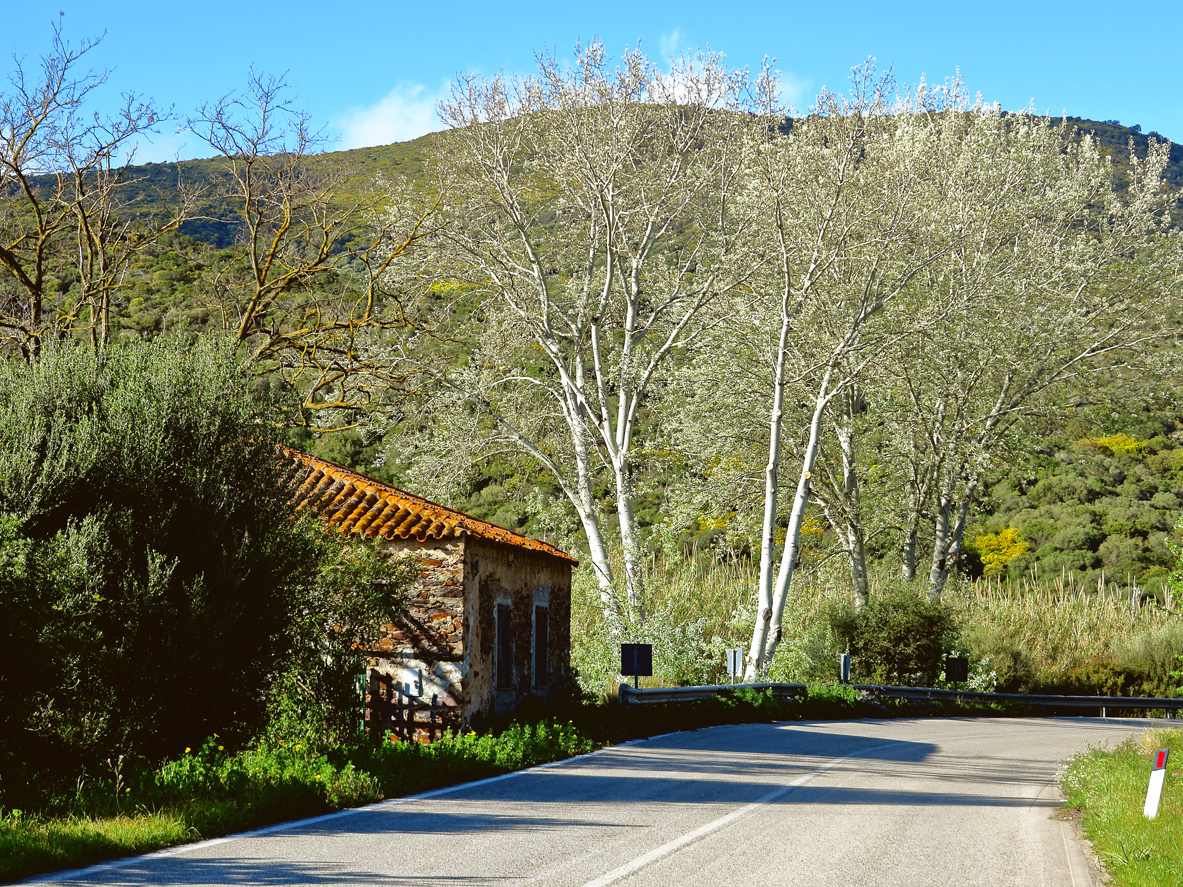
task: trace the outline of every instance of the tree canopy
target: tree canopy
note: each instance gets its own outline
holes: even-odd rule
[[[141,754],[154,758],[199,744],[208,734],[246,738],[265,726],[269,690],[281,674],[350,655],[363,625],[358,610],[379,619],[396,609],[405,576],[361,552],[347,552],[313,520],[296,520],[278,470],[278,407],[254,393],[226,342],[211,339],[189,344],[167,339],[150,344],[112,345],[98,355],[90,347],[46,344],[37,359],[0,364],[0,714],[0,790],[27,768],[61,771],[63,758],[92,765],[113,754]],[[359,580],[355,598],[346,600],[351,578]]]

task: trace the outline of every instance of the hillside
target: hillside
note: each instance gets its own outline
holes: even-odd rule
[[[1102,384],[1072,424],[1062,416],[1049,416],[1042,443],[1018,463],[999,468],[989,481],[973,513],[966,548],[968,570],[977,573],[987,568],[985,546],[997,544],[1007,532],[1021,533],[1024,551],[989,570],[1015,578],[1025,577],[1038,559],[1042,568],[1070,571],[1087,583],[1131,575],[1153,590],[1160,589],[1175,560],[1168,543],[1183,497],[1183,419],[1169,396],[1152,406],[1130,402],[1128,411],[1117,407],[1124,399]],[[196,215],[175,235],[169,235],[139,252],[123,284],[112,326],[115,337],[147,337],[182,326],[195,333],[223,325],[216,296],[211,297],[211,281],[237,260],[231,247],[239,229],[233,203],[217,196],[221,164],[213,159],[136,166],[130,169],[132,208],[139,215],[162,211],[178,194],[178,182],[208,186]],[[477,468],[453,504],[474,515],[526,533],[545,534],[544,520],[525,504],[536,493],[549,502],[557,493],[535,466],[503,455]],[[341,201],[345,207],[381,195],[385,182],[403,178],[427,182],[431,158],[450,134],[441,133],[391,145],[322,154],[314,162],[344,173]],[[396,460],[374,468],[380,447],[353,432],[316,438],[302,435],[292,443],[397,484],[405,467]],[[1118,123],[1068,119],[1077,131],[1094,133],[1103,151],[1113,157],[1119,189],[1127,172],[1126,154],[1130,141],[1143,156],[1154,133],[1144,133]],[[645,528],[660,521],[665,511],[669,468],[657,463],[640,468],[646,490],[637,500],[639,524]],[[686,527],[681,539],[687,550],[713,551],[721,530],[709,523]],[[1183,146],[1172,146],[1165,179],[1177,195],[1183,188]],[[1177,225],[1183,221],[1183,201],[1177,200],[1171,211]],[[1131,443],[1116,448],[1100,442],[1120,439]],[[1135,415],[1145,406],[1153,415]]]
[[[226,247],[232,242],[237,230],[233,206],[214,197],[221,170],[217,158],[173,163],[151,163],[132,167],[129,171],[136,184],[128,192],[137,213],[153,214],[176,202],[178,181],[209,186],[209,195],[198,205],[198,218],[185,223],[180,232],[213,247]],[[402,177],[420,180],[439,140],[448,138],[446,133],[432,133],[410,141],[381,146],[326,153],[317,158],[318,162],[345,170],[346,186],[341,196],[347,202],[359,201],[375,188],[380,190],[382,181]],[[1156,132],[1145,133],[1112,121],[1101,122],[1069,117],[1068,122],[1080,131],[1095,134],[1103,152],[1113,157],[1120,182],[1125,178],[1126,155],[1131,138],[1138,156],[1145,156],[1149,137],[1164,139]],[[1183,144],[1171,144],[1169,163],[1164,175],[1167,185],[1178,191],[1183,191]],[[1183,224],[1183,201],[1182,197],[1174,206],[1172,215],[1176,224]]]

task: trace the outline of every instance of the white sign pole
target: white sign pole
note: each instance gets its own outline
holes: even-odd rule
[[[1148,788],[1147,796],[1144,808],[1144,817],[1151,819],[1156,817],[1161,797],[1165,776],[1165,766],[1170,749],[1160,749],[1156,754]]]
[[[731,683],[734,684],[740,671],[741,648],[726,648],[727,671],[731,678]]]

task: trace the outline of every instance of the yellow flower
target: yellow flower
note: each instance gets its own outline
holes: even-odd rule
[[[190,747],[186,747],[184,751],[185,751],[185,754],[189,754],[191,750],[191,748]]]
[[[221,751],[223,750],[223,746],[221,745],[219,745],[218,748],[219,751]]]

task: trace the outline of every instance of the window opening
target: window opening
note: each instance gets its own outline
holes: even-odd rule
[[[534,610],[534,686],[539,687],[546,687],[549,682],[549,627],[548,623],[549,607],[535,605]]]
[[[511,606],[506,603],[496,603],[496,671],[498,688],[507,688],[513,686],[512,653],[511,614]]]

